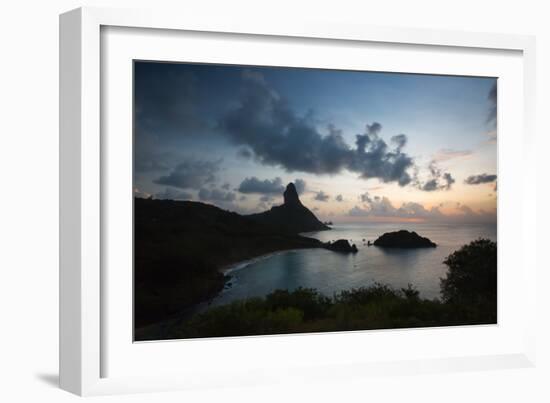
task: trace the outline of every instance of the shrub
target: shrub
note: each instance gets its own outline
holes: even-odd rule
[[[444,262],[449,268],[446,278],[441,280],[441,290],[442,298],[444,302],[465,304],[496,303],[497,289],[497,247],[496,243],[486,239],[479,239],[464,246],[447,257]]]

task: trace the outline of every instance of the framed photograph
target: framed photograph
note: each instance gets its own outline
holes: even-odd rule
[[[377,28],[306,21],[299,26],[282,26],[270,21],[217,22],[170,14],[85,8],[63,14],[60,19],[60,217],[60,382],[63,389],[85,395],[292,381],[296,375],[314,380],[383,373],[394,374],[534,366],[534,308],[537,270],[530,235],[536,225],[529,176],[533,143],[534,39],[526,36]]]

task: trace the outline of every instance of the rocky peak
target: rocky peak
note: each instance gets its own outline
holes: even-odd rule
[[[301,205],[295,185],[291,182],[287,186],[285,191],[283,195],[284,197],[284,205]]]

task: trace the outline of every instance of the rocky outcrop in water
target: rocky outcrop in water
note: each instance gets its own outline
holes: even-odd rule
[[[355,253],[359,252],[355,244],[351,244],[345,239],[341,239],[333,242],[329,242],[325,244],[325,248],[333,251],[347,253]]]
[[[376,246],[388,248],[417,248],[436,247],[436,244],[429,239],[421,236],[413,231],[400,230],[400,231],[385,233],[372,243]]]

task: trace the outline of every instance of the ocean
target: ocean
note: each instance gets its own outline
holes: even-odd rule
[[[432,299],[440,297],[440,279],[446,276],[447,266],[442,263],[447,256],[464,245],[480,237],[496,241],[497,229],[495,224],[371,223],[366,224],[346,224],[334,225],[330,231],[307,233],[303,235],[319,239],[323,242],[340,239],[348,239],[351,243],[355,243],[359,250],[357,254],[344,254],[322,249],[295,250],[280,252],[236,265],[227,272],[231,277],[230,284],[211,302],[210,306],[223,305],[240,299],[265,295],[277,289],[293,290],[299,287],[314,288],[328,296],[343,290],[368,286],[377,283],[386,284],[395,288],[400,288],[412,284],[420,293],[420,297]],[[412,230],[436,243],[437,248],[413,249],[385,249],[374,246],[367,246],[366,240],[373,241],[385,232],[395,231],[400,229]]]

